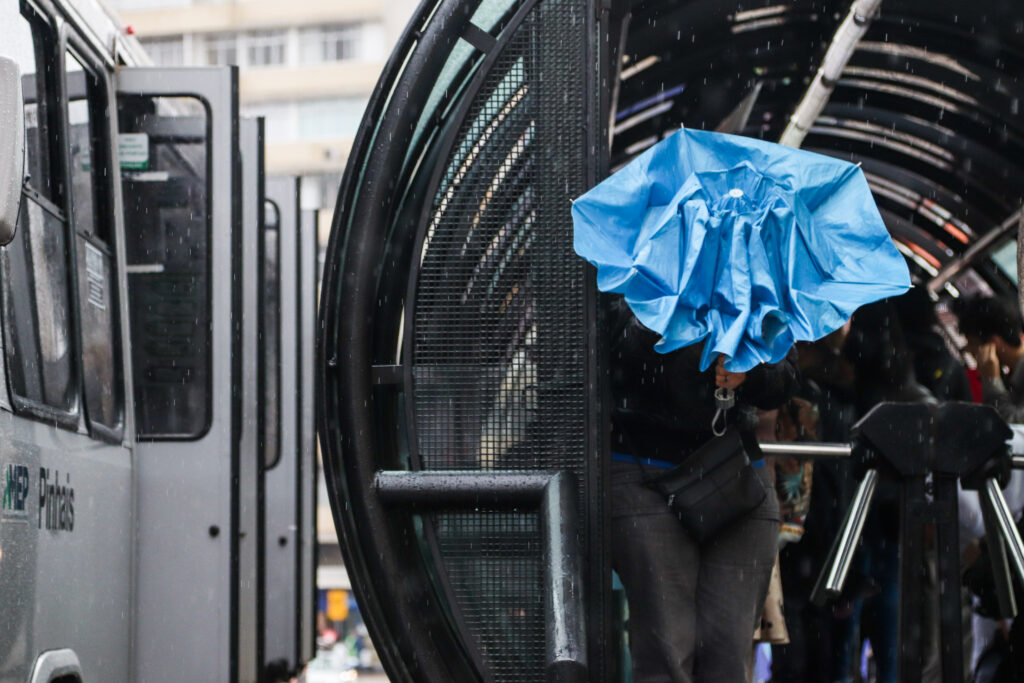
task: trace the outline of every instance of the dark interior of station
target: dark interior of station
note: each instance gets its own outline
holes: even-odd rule
[[[1019,7],[1010,1],[974,7],[961,2],[923,1],[885,2],[843,72],[828,103],[804,143],[803,148],[861,163],[890,232],[910,261],[916,282],[927,282],[983,238],[1001,234],[989,253],[1000,253],[1016,234],[1014,215],[1022,203],[1020,82],[1024,23]],[[612,167],[621,164],[677,125],[716,130],[724,123],[729,132],[777,141],[847,10],[846,3],[798,2],[781,3],[636,2],[629,16],[616,105]],[[976,258],[970,267],[990,287],[1002,293],[1012,283],[1003,259]],[[960,286],[966,289],[983,285],[969,277]],[[731,113],[748,107],[749,115],[730,118]]]
[[[570,201],[681,126],[778,141],[850,8],[848,0],[644,0],[426,0],[388,62],[354,145],[340,192],[324,269],[319,326],[319,429],[328,487],[345,558],[368,627],[392,681],[621,681],[622,621],[609,570],[607,527],[607,390],[601,316],[592,271],[572,251]],[[896,247],[906,257],[915,286],[930,292],[941,313],[974,293],[1017,297],[1017,238],[1024,198],[1024,12],[1017,1],[883,0],[802,146],[861,165]],[[570,536],[558,537],[550,523],[561,514],[578,522]],[[566,472],[574,487],[535,478],[544,472]],[[560,568],[574,577],[567,589],[550,568],[566,557]]]

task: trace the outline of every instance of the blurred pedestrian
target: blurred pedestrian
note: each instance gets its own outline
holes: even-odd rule
[[[1024,422],[1024,345],[1021,338],[1022,328],[1020,316],[1015,303],[1003,298],[978,296],[964,301],[956,308],[959,329],[967,341],[966,349],[975,360],[982,385],[983,402],[994,407],[1007,422],[1017,423]]]

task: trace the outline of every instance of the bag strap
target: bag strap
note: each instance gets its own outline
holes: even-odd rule
[[[734,427],[729,427],[726,432],[721,435],[716,435],[711,440],[721,438],[731,429],[737,432],[745,450],[749,461],[760,460],[765,457],[753,429],[738,429]],[[627,446],[631,451],[630,455],[641,472],[643,483],[648,484],[654,481],[657,477],[652,478],[643,464],[643,458],[638,452],[631,437],[626,429],[619,430]]]

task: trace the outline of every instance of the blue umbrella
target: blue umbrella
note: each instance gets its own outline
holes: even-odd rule
[[[661,336],[654,349],[666,353],[705,340],[700,369],[705,370],[722,354],[726,371],[746,372],[762,362],[779,362],[796,341],[819,339],[843,325],[860,305],[906,292],[910,285],[908,268],[890,238],[859,167],[841,160],[745,137],[683,129],[658,143],[575,201],[572,207],[575,252],[596,266],[599,290],[621,293],[640,322]]]

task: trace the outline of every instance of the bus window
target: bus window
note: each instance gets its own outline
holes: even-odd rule
[[[71,196],[71,219],[76,242],[77,282],[81,320],[81,338],[85,409],[93,431],[111,438],[119,438],[123,412],[117,327],[116,281],[113,277],[113,263],[108,236],[111,219],[109,212],[109,163],[102,133],[106,128],[104,112],[105,93],[98,78],[70,51],[65,56],[69,160]]]
[[[4,26],[4,42],[0,47],[0,54],[13,59],[19,65],[22,77],[24,104],[26,144],[26,170],[29,186],[45,198],[54,200],[54,185],[51,171],[49,121],[50,108],[45,94],[48,90],[47,65],[52,53],[46,51],[47,38],[52,39],[52,33],[46,24],[29,10],[21,14],[18,9],[19,3],[7,2],[0,5],[0,26]]]
[[[279,328],[280,323],[279,310],[280,303],[279,288],[279,240],[280,214],[277,204],[269,200],[265,202],[263,284],[262,376],[263,380],[263,467],[269,469],[276,465],[280,452],[280,405],[279,401],[281,340]]]
[[[34,201],[26,200],[22,207],[15,240],[2,251],[4,334],[11,388],[24,407],[34,404],[54,408],[67,414],[74,408],[75,387],[73,381],[66,255],[67,251],[63,222]]]
[[[33,14],[14,14],[15,3],[5,3],[0,12],[0,24],[13,27],[14,40],[3,50],[13,49],[23,73],[29,182],[25,192],[14,241],[0,252],[0,270],[3,282],[2,301],[4,342],[10,384],[17,408],[73,425],[76,391],[72,349],[65,215],[56,202],[49,145],[52,139],[52,90],[46,65],[52,62],[52,31]]]
[[[118,104],[119,154],[123,192],[137,432],[140,438],[183,439],[200,438],[210,425],[211,331],[210,307],[210,205],[208,193],[208,116],[205,108],[197,99],[120,95]]]
[[[94,177],[102,178],[106,166],[96,129],[102,126],[102,99],[98,79],[83,67],[82,62],[70,51],[65,56],[69,155],[72,207],[72,223],[76,232],[97,236],[106,241],[106,222],[101,219],[104,213],[103,195],[98,193],[98,184]]]

